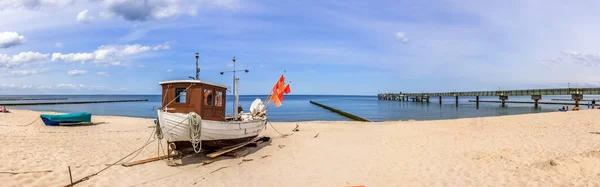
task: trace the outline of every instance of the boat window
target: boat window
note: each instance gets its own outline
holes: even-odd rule
[[[211,89],[204,89],[204,105],[212,106],[214,101],[213,90]]]
[[[223,92],[221,91],[216,91],[215,104],[215,106],[222,107],[223,105]]]
[[[185,88],[176,88],[175,91],[175,95],[176,97],[175,102],[178,103],[186,103],[186,97],[187,99],[186,90]],[[177,97],[178,96],[180,97]]]

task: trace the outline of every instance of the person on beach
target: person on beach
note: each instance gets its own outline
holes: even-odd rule
[[[242,116],[243,110],[242,106],[238,104],[237,111],[238,109],[238,116],[239,114],[238,119],[241,120],[242,120]]]
[[[571,110],[576,111],[580,110],[579,109],[579,108],[580,107],[576,106]]]
[[[564,111],[568,111],[569,109],[568,105],[567,107],[566,105],[566,110]]]
[[[592,101],[592,107],[595,107],[595,104],[596,102],[594,98]]]
[[[560,108],[559,111],[565,111],[565,106],[562,106],[561,110]]]
[[[589,101],[588,101],[587,105],[588,109],[589,109],[591,105]]]

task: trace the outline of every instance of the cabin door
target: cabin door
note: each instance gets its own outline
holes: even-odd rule
[[[203,88],[202,115],[203,119],[214,120],[224,120],[225,114],[224,116],[225,112],[224,104],[225,100],[223,91],[220,89],[215,89],[214,87],[206,86]]]

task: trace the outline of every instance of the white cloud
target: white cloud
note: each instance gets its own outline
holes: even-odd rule
[[[112,18],[114,15],[114,13],[106,12],[99,12],[99,17],[106,19]]]
[[[83,75],[87,73],[87,70],[80,70],[74,69],[76,70],[71,70],[66,73],[70,76],[78,76]]]
[[[5,54],[0,54],[0,66],[3,66],[2,65],[6,68],[11,68],[19,66],[24,63],[29,63],[42,61],[47,60],[49,55],[47,54],[43,54],[38,52],[34,52],[28,51],[30,52],[22,52],[16,55],[10,56],[9,56]]]
[[[153,47],[152,50],[157,51],[162,50],[166,50],[170,49],[170,46],[165,44],[166,45],[158,45]]]
[[[50,89],[54,87],[47,85],[46,85],[41,85],[36,88],[41,89]]]
[[[0,32],[0,48],[7,48],[17,46],[23,44],[25,41],[25,37],[16,32]]]
[[[79,84],[81,85],[71,84],[59,84],[55,87],[58,88],[73,88],[84,87],[86,86]]]
[[[81,23],[89,23],[95,18],[89,15],[88,14],[88,10],[86,10],[88,9],[84,10],[78,13],[76,17],[76,22]]]
[[[398,40],[404,43],[407,43],[408,41],[408,39],[405,33],[403,32],[400,32],[396,33],[396,40]]]
[[[85,89],[92,90],[96,90],[105,88],[104,86],[98,85],[100,86],[91,85],[73,84],[66,84],[62,83],[64,84],[59,84],[54,86],[50,85],[41,85],[36,87],[39,89],[53,89],[72,90],[78,90]]]
[[[63,43],[59,42],[57,42],[56,44],[55,42],[55,47],[58,48],[62,48],[63,47]]]
[[[100,76],[107,76],[110,75],[106,72],[97,72],[96,74]]]
[[[168,72],[172,72],[172,69],[167,69],[166,71]]]
[[[127,60],[127,58],[138,54],[152,50],[156,51],[161,50],[165,50],[171,48],[165,44],[163,45],[152,46],[132,45],[113,45],[101,46],[96,50],[90,53],[70,53],[66,54],[58,53],[52,53],[52,61],[76,62],[87,63],[92,63],[108,65],[120,65],[122,60]]]
[[[27,85],[11,84],[1,84],[0,87],[0,89],[25,89],[32,88],[32,85]]]
[[[158,20],[178,16],[181,12],[179,4],[178,6],[179,1],[175,0],[163,0],[143,1],[121,0],[103,0],[104,4],[110,11],[116,15],[120,16],[129,21],[145,21],[151,19]]]
[[[73,0],[4,0],[0,1],[0,10],[7,9],[16,8],[35,9],[40,8],[59,7],[63,7],[72,3],[76,1]]]
[[[32,69],[30,70],[19,70],[11,71],[9,74],[9,76],[18,77],[23,77],[46,72],[49,69]]]
[[[187,14],[191,16],[197,16],[197,7],[195,6],[190,6],[188,9]]]
[[[562,50],[561,52],[561,56],[554,59],[547,60],[543,60],[542,62],[543,64],[552,65],[565,65],[568,63],[573,63],[582,65],[588,67],[592,67],[600,65],[600,53],[586,53],[569,50]]]

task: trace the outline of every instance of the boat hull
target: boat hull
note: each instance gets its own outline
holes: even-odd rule
[[[223,121],[201,120],[200,137],[203,149],[211,150],[232,145],[251,140],[259,135],[266,128],[266,118],[258,119],[244,121]],[[177,148],[177,149],[191,147],[190,138],[191,131],[190,128],[188,114],[172,113],[164,112],[160,110],[158,112],[158,118],[159,126],[164,136],[168,142],[174,142]]]
[[[78,113],[60,114],[43,114],[40,116],[42,120],[45,124],[47,126],[57,126],[61,123],[72,123],[87,122],[91,122],[91,114],[87,112],[82,112]]]

